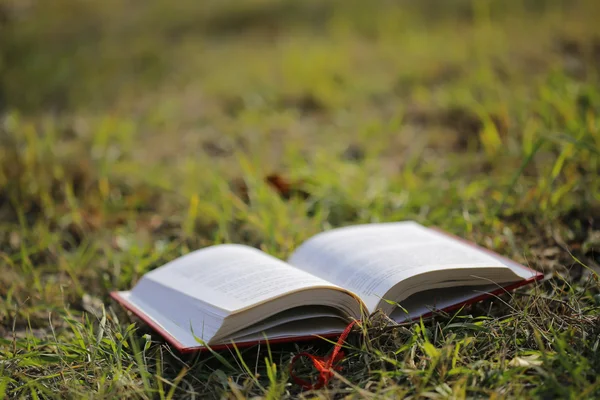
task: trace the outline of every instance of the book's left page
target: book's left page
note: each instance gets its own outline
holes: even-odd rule
[[[215,246],[190,253],[144,275],[135,287],[130,292],[120,292],[119,296],[155,325],[162,331],[176,338],[177,342],[187,347],[199,345],[194,335],[207,343],[222,330],[227,317],[241,313],[246,310],[256,309],[286,295],[308,289],[338,289],[336,286],[320,278],[295,268],[284,262],[248,246],[228,244]],[[272,305],[269,308],[272,315],[278,309]],[[234,330],[238,328],[228,323],[227,330]]]

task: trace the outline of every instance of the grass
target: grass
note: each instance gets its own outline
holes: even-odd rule
[[[91,2],[67,0],[21,2],[0,1],[0,243],[0,398],[103,398],[305,397],[521,398],[591,398],[600,396],[600,173],[599,8],[595,1],[546,1],[362,2],[257,0],[236,4],[216,2]],[[388,327],[376,316],[349,341],[343,368],[326,389],[303,394],[288,376],[289,360],[299,350],[324,355],[332,346],[326,343],[274,346],[188,357],[175,353],[155,333],[112,303],[109,291],[129,288],[146,272],[193,249],[221,242],[247,243],[284,258],[304,240],[323,229],[350,224],[406,219],[441,227],[548,274],[544,283],[447,315],[408,325]],[[290,192],[278,190],[265,179],[270,173],[291,186]]]

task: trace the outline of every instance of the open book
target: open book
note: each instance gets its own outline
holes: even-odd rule
[[[358,319],[379,310],[400,323],[427,314],[434,310],[455,307],[540,279],[541,274],[473,244],[412,222],[399,222],[353,226],[331,230],[316,235],[305,242],[284,262],[254,248],[235,244],[218,245],[192,252],[144,275],[131,291],[113,292],[112,297],[155,329],[181,352],[225,346],[235,341],[236,345],[252,344],[263,341],[292,341],[317,335],[331,337],[341,333],[351,319]]]

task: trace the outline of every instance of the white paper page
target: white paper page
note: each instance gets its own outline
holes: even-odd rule
[[[318,326],[320,321],[331,318],[339,320],[344,327],[344,321],[347,325],[347,318],[340,316],[338,312],[328,307],[310,306],[291,309],[285,311],[263,321],[248,328],[242,330],[232,335],[233,339],[259,333],[266,331],[272,332],[271,330],[287,324],[291,322],[298,322],[303,321],[307,327],[311,327]]]
[[[329,282],[293,267],[284,262],[251,247],[240,245],[226,244],[195,251],[177,259],[145,275],[131,293],[145,300],[153,294],[144,292],[150,290],[155,293],[157,284],[166,287],[213,306],[212,312],[219,313],[223,316],[238,310],[258,304],[291,292],[314,287],[337,287]]]
[[[507,267],[502,261],[486,253],[413,222],[400,222],[356,226],[337,229],[319,234],[302,244],[290,257],[289,263],[297,267],[354,292],[360,296],[372,313],[387,291],[399,282],[417,274],[439,270],[458,268]],[[518,275],[527,273],[527,271],[511,269]]]
[[[214,328],[203,331],[205,332],[194,330],[193,335],[189,325],[183,326],[173,321],[167,316],[162,313],[140,299],[131,295],[131,292],[120,292],[121,296],[142,312],[156,324],[173,337],[184,347],[198,347],[202,344],[196,340],[196,336],[206,342],[211,339],[216,331]]]
[[[482,295],[491,293],[500,288],[496,285],[485,285],[483,286],[461,286],[452,288],[436,289],[427,291],[411,296],[400,304],[405,310],[398,307],[390,314],[390,318],[398,323],[407,322],[436,310],[441,310],[454,305],[465,303]]]
[[[338,318],[322,317],[311,320],[292,321],[266,330],[266,331],[235,337],[235,342],[241,343],[248,342],[252,342],[265,339],[265,334],[269,340],[287,338],[316,336],[339,333],[343,332],[348,323]],[[223,343],[227,343],[230,341],[224,340]]]

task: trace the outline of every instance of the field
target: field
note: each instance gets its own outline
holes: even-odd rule
[[[530,0],[526,1],[336,1],[249,0],[245,2],[179,1],[0,0],[0,398],[247,398],[384,398],[600,398],[600,24],[600,3],[593,1]],[[450,314],[437,313],[432,319],[390,328],[375,318],[350,337],[342,367],[327,388],[304,393],[289,377],[290,358],[301,350],[324,356],[333,345],[321,342],[266,346],[185,357],[173,351],[158,335],[110,301],[109,291],[130,288],[144,273],[194,249],[223,242],[246,243],[283,259],[303,240],[325,229],[349,224],[409,220],[440,227],[546,273],[546,281]],[[305,376],[311,373],[308,364],[297,367]]]

